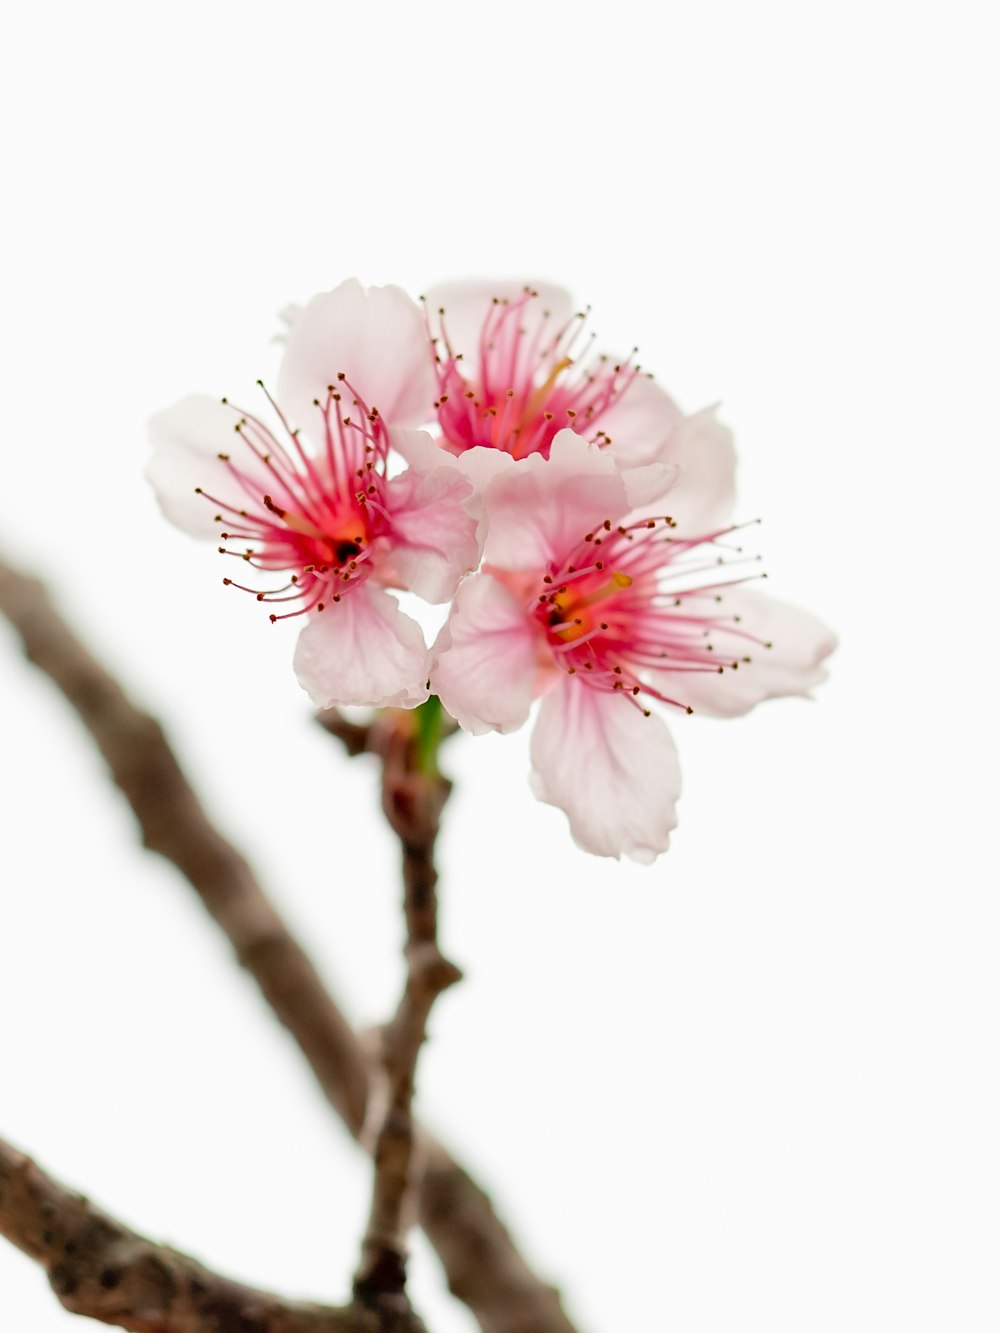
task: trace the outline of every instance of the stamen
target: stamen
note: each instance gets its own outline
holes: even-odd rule
[[[341,392],[329,385],[325,405],[315,401],[324,422],[324,448],[318,457],[309,452],[265,387],[258,382],[289,441],[284,446],[264,422],[228,403],[237,415],[235,430],[245,453],[219,454],[238,494],[248,498],[245,508],[195,488],[215,510],[215,521],[224,526],[219,553],[241,560],[264,573],[287,572],[286,582],[273,588],[255,588],[227,578],[225,582],[255,596],[259,602],[292,603],[296,609],[271,617],[272,621],[323,609],[370,574],[372,542],[391,528],[392,520],[385,501],[387,437],[377,409],[366,406],[343,375],[339,378],[366,414],[359,423],[340,415]],[[260,486],[260,468],[267,470],[268,488]],[[364,490],[358,492],[356,474],[365,478]]]
[[[693,672],[719,674],[751,664],[731,643],[721,645],[733,655],[721,663],[714,639],[721,634],[760,643],[740,626],[739,616],[726,614],[724,590],[757,577],[753,575],[700,582],[707,572],[749,560],[737,547],[735,556],[705,556],[711,548],[733,549],[725,539],[736,526],[685,539],[660,538],[661,523],[670,526],[674,520],[663,516],[617,525],[606,519],[599,527],[602,537],[588,532],[567,555],[561,567],[548,569],[541,577],[542,591],[530,602],[556,664],[568,673],[579,674],[588,686],[618,694],[648,712],[637,700],[644,695],[690,713],[690,705],[674,697],[663,685],[670,675],[682,676]],[[593,548],[603,541],[602,559],[592,559]],[[690,586],[667,591],[673,581],[689,582]]]

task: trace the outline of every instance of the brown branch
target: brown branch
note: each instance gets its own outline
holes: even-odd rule
[[[350,721],[335,707],[320,711],[316,718],[327,731],[341,741],[348,755],[354,757],[367,751],[372,727],[371,723],[361,724]]]
[[[47,1175],[31,1160],[0,1139],[0,1233],[43,1267],[55,1294],[67,1311],[141,1333],[427,1333],[421,1320],[407,1310],[367,1310],[358,1303],[341,1308],[285,1300],[215,1274],[190,1257],[167,1246],[154,1243],[110,1217],[84,1197],[70,1191]]]
[[[312,963],[268,901],[245,858],[212,826],[157,722],[128,699],[123,690],[59,617],[42,584],[0,563],[0,607],[22,638],[26,656],[55,683],[80,717],[107,763],[113,780],[128,801],[139,824],[144,845],[173,863],[194,887],[206,908],[231,941],[239,963],[253,976],[272,1009],[300,1045],[326,1095],[355,1135],[364,1121],[368,1082],[366,1066],[351,1028],[322,983]]]
[[[382,803],[386,816],[402,844],[407,973],[404,989],[396,1014],[382,1034],[383,1062],[388,1088],[387,1105],[375,1146],[372,1208],[355,1282],[355,1294],[361,1298],[404,1290],[408,1192],[420,1190],[415,1163],[416,1132],[412,1111],[416,1065],[425,1039],[430,1011],[438,996],[462,977],[460,971],[441,954],[437,939],[437,873],[433,857],[441,813],[451,786],[437,771],[426,771],[420,761],[412,712],[393,710],[371,726],[365,742],[382,760]]]
[[[0,561],[0,609],[20,635],[26,656],[55,683],[81,718],[137,818],[145,845],[172,861],[193,886],[278,1017],[302,1050],[325,1096],[356,1138],[364,1128],[369,1066],[361,1045],[321,982],[313,964],[274,909],[244,858],[209,822],[156,720],[132,703],[115,680],[78,639],[53,606],[43,585]],[[484,1192],[441,1146],[428,1141],[419,1219],[443,1263],[451,1291],[472,1310],[484,1333],[575,1333],[555,1289],[542,1282],[523,1259]]]

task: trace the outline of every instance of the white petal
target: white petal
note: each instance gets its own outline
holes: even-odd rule
[[[430,658],[420,626],[400,610],[395,599],[384,591],[363,585],[345,594],[340,602],[330,604],[324,612],[313,615],[299,637],[293,663],[300,683],[318,708],[343,705],[415,707],[428,697],[426,683]]]
[[[296,425],[308,429],[316,418],[315,398],[325,402],[328,386],[336,383],[338,374],[343,372],[368,409],[377,408],[385,422],[409,427],[423,424],[432,419],[436,385],[426,325],[420,308],[402,289],[394,286],[364,288],[353,278],[329,292],[314,296],[290,326],[278,384],[278,400]],[[345,415],[351,412],[350,395],[344,391]]]
[[[822,663],[836,645],[836,638],[826,626],[804,610],[740,587],[721,591],[721,601],[710,609],[726,619],[727,625],[708,636],[723,672],[654,673],[655,680],[667,694],[701,714],[724,717],[742,715],[767,698],[794,695],[807,695],[828,676]]]
[[[459,459],[441,446],[424,430],[393,427],[387,432],[390,445],[410,467],[422,473],[426,473],[442,465],[457,469]]]
[[[517,461],[505,450],[482,446],[474,446],[456,457],[456,463],[469,479],[478,495],[483,496],[488,485],[495,477],[512,472],[517,466]]]
[[[498,581],[488,575],[474,575],[460,584],[449,620],[442,629],[432,651],[431,686],[449,712],[463,728],[478,735],[491,730],[506,732],[518,729],[527,718],[534,692],[536,669],[534,631],[525,610]]]
[[[486,491],[487,531],[484,554],[487,562],[509,570],[543,570],[550,561],[559,562],[594,528],[605,520],[619,521],[629,509],[623,480],[609,455],[566,429],[555,435],[548,460],[536,453],[506,468],[491,481]]]
[[[596,425],[611,438],[610,449],[620,467],[633,467],[674,457],[668,450],[668,440],[684,420],[683,414],[670,397],[655,381],[643,374],[639,374],[609,408],[600,414]]]
[[[629,510],[640,510],[649,513],[655,508],[657,516],[664,514],[664,499],[677,483],[680,470],[676,464],[660,462],[629,469],[622,469]]]
[[[198,487],[218,500],[240,510],[248,504],[248,496],[231,469],[218,455],[227,452],[243,477],[258,482],[260,494],[274,490],[274,481],[234,430],[241,417],[234,408],[206,395],[191,395],[150,418],[148,429],[153,451],[145,472],[153,487],[162,512],[174,524],[195,537],[218,536],[221,525],[214,519],[218,510],[205,495],[195,492]]]
[[[685,418],[671,435],[666,445],[664,457],[680,466],[679,478],[671,491],[668,511],[676,522],[678,535],[700,535],[721,527],[730,520],[735,500],[735,452],[731,430],[716,419],[714,407]]]
[[[475,446],[454,457],[456,465],[463,476],[467,477],[472,487],[472,494],[467,502],[468,510],[480,520],[478,536],[481,550],[483,546],[487,529],[485,495],[490,482],[497,476],[508,473],[518,466],[517,462],[507,451],[481,446]]]
[[[598,690],[569,678],[543,698],[531,742],[532,786],[539,799],[562,808],[568,815],[573,838],[585,851],[617,858],[623,855],[647,864],[668,848],[670,832],[677,824],[675,806],[682,785],[675,747],[661,719],[645,715],[620,694]]]

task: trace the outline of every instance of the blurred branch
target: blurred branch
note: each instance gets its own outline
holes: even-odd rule
[[[350,721],[335,707],[318,712],[317,718],[323,728],[342,742],[348,755],[353,757],[365,752],[368,748],[369,738],[373,723],[360,724]]]
[[[388,1086],[387,1104],[375,1145],[372,1207],[355,1282],[355,1292],[360,1298],[405,1290],[406,1231],[410,1222],[408,1193],[419,1199],[421,1184],[415,1162],[416,1131],[412,1109],[416,1068],[432,1006],[443,991],[462,978],[459,970],[441,954],[437,938],[437,873],[433,856],[442,811],[451,785],[436,769],[436,742],[423,754],[417,731],[418,715],[411,711],[389,710],[367,730],[366,746],[382,758],[382,807],[402,846],[407,973],[403,994],[393,1019],[382,1033],[383,1063]]]
[[[427,1333],[422,1322],[407,1310],[374,1312],[356,1304],[342,1309],[288,1301],[215,1274],[187,1255],[144,1238],[51,1178],[32,1161],[0,1139],[0,1233],[43,1267],[55,1294],[68,1312],[145,1333]]]
[[[298,1043],[326,1097],[356,1138],[364,1128],[369,1072],[363,1048],[321,982],[312,963],[269,902],[246,861],[209,822],[156,720],[134,705],[56,611],[43,585],[0,561],[0,609],[21,637],[26,656],[55,683],[81,718],[138,820],[145,845],[172,861],[193,886],[278,1017]],[[472,1309],[484,1333],[576,1333],[562,1309],[559,1292],[539,1279],[521,1256],[485,1193],[440,1145],[427,1141],[419,1220],[441,1258],[452,1293]]]
[[[79,640],[55,610],[43,585],[0,562],[0,608],[22,638],[26,656],[55,683],[80,717],[108,765],[114,781],[128,801],[139,824],[144,845],[172,862],[186,877],[233,946],[239,963],[253,976],[268,1003],[299,1044],[330,1102],[356,1135],[364,1121],[368,1079],[366,1065],[351,1028],[320,979],[312,963],[269,902],[246,860],[211,824],[156,720],[133,704],[116,681]]]

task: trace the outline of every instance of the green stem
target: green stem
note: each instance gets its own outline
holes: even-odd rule
[[[432,695],[415,710],[417,755],[420,772],[435,777],[438,773],[437,754],[442,734],[443,710],[440,700],[436,695]]]

